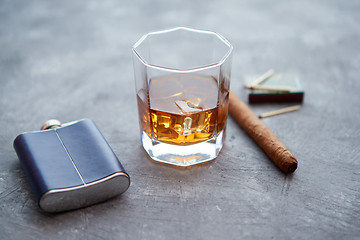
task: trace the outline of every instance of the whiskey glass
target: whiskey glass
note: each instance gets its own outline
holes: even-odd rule
[[[145,150],[153,160],[165,163],[181,166],[188,166],[215,159],[218,155],[224,144],[227,115],[228,111],[232,53],[233,47],[227,40],[218,33],[182,27],[149,33],[143,36],[133,47],[133,54],[134,74],[138,107],[141,141]]]

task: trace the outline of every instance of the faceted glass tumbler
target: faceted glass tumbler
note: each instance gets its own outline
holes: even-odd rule
[[[229,92],[231,71],[232,45],[223,37],[215,32],[199,30],[182,27],[167,30],[149,33],[143,36],[133,47],[133,61],[142,146],[153,160],[180,166],[187,166],[215,159],[222,148],[224,141],[229,100]]]

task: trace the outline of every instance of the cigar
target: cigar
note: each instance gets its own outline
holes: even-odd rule
[[[269,128],[265,126],[263,122],[253,113],[245,103],[241,100],[230,90],[229,101],[229,112],[231,115],[250,136],[264,151],[279,169],[285,173],[290,173],[294,172],[297,168],[298,163],[296,159],[293,155],[287,148]]]

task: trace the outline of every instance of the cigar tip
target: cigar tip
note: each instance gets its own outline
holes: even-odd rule
[[[291,166],[288,166],[287,173],[292,173],[296,170],[298,165],[297,162],[294,162],[289,165]]]

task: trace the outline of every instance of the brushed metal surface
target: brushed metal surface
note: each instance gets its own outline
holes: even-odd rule
[[[93,204],[101,202],[116,196],[126,191],[130,184],[129,176],[124,173],[116,173],[102,179],[89,183],[77,186],[64,189],[53,189],[45,193],[41,198],[39,202],[39,205],[41,209],[47,212],[58,212],[76,209],[76,208],[89,206]]]

